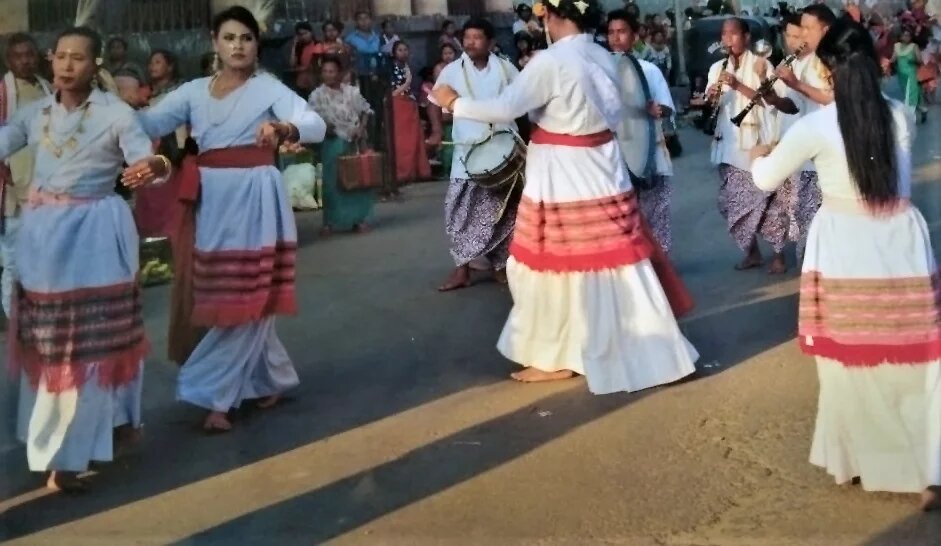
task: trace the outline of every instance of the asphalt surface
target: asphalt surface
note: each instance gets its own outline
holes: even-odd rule
[[[40,476],[27,473],[24,452],[1,434],[0,540],[6,544],[106,545],[145,544],[404,544],[846,545],[941,545],[941,515],[920,515],[915,496],[867,493],[853,486],[839,486],[807,462],[817,396],[815,367],[796,347],[796,271],[773,278],[761,271],[733,272],[738,255],[715,208],[717,178],[709,164],[705,137],[687,130],[681,135],[686,152],[677,162],[674,197],[675,263],[697,299],[698,308],[681,326],[702,354],[696,379],[632,395],[591,396],[581,380],[525,387],[506,380],[513,368],[493,347],[511,303],[508,289],[484,280],[470,289],[443,295],[434,290],[451,268],[443,232],[443,182],[408,187],[405,202],[378,206],[376,230],[367,235],[318,238],[320,213],[300,213],[299,317],[279,321],[280,335],[295,360],[303,383],[279,409],[240,411],[231,435],[207,437],[198,428],[202,412],[174,401],[175,366],[164,361],[167,287],[146,290],[147,326],[156,347],[147,365],[145,384],[145,440],[137,452],[90,475],[92,492],[76,499],[44,493]],[[941,214],[941,110],[921,130],[916,149],[916,200],[937,239]],[[4,388],[4,420],[11,419],[9,386]]]

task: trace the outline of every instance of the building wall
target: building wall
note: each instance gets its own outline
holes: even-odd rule
[[[0,35],[17,32],[27,31],[29,26],[28,11],[28,0],[0,0]]]

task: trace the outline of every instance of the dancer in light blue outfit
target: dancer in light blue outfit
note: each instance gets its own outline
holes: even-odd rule
[[[296,313],[294,271],[297,236],[293,213],[273,155],[280,141],[320,142],[325,137],[325,122],[300,98],[271,75],[255,71],[260,34],[257,21],[245,8],[233,7],[217,15],[213,22],[214,45],[222,66],[215,76],[192,81],[175,90],[152,109],[139,113],[146,130],[154,138],[187,123],[202,153],[197,160],[199,186],[192,271],[192,324],[211,328],[184,364],[178,380],[178,399],[210,410],[203,427],[208,431],[225,431],[232,428],[226,414],[247,399],[264,399],[262,407],[274,405],[281,394],[299,384],[293,364],[275,332],[274,315]],[[194,184],[185,180],[183,193],[188,193]]]
[[[169,160],[152,156],[151,142],[126,103],[92,85],[102,39],[88,28],[66,30],[57,40],[53,66],[58,92],[18,111],[0,131],[0,160],[28,146],[35,150],[36,161],[28,200],[23,212],[15,248],[19,274],[14,301],[10,363],[20,376],[17,435],[26,445],[30,470],[51,472],[47,484],[52,489],[78,490],[84,488],[76,475],[88,469],[90,461],[111,461],[114,453],[113,436],[115,427],[123,427],[130,437],[141,424],[142,360],[148,347],[141,315],[141,296],[138,284],[138,237],[130,208],[114,191],[114,182],[124,163],[133,165],[125,171],[125,184],[134,188],[169,175]]]

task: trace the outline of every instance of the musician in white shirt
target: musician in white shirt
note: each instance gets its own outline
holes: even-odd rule
[[[472,147],[469,143],[482,142],[493,131],[516,130],[516,123],[489,124],[467,119],[455,118],[453,124],[454,158],[451,169],[449,187],[445,202],[446,230],[450,240],[450,251],[456,267],[445,282],[438,289],[443,292],[469,287],[471,283],[471,265],[484,261],[493,270],[496,281],[506,284],[505,271],[511,235],[515,224],[515,207],[509,205],[503,214],[499,215],[506,198],[506,193],[483,188],[471,181],[464,163]],[[495,32],[491,23],[483,19],[472,19],[464,25],[463,36],[464,52],[461,57],[445,67],[437,79],[436,86],[446,85],[455,89],[463,96],[484,100],[497,97],[520,73],[510,62],[491,53]],[[433,128],[432,143],[441,143],[441,109],[433,106],[429,110]]]
[[[14,154],[4,162],[0,162],[0,207],[4,207],[0,214],[4,216],[0,222],[0,263],[3,269],[0,285],[2,289],[2,308],[5,315],[10,317],[12,295],[16,277],[15,241],[20,222],[20,215],[27,201],[33,171],[35,150],[27,148]],[[6,63],[10,70],[0,80],[0,127],[8,123],[16,112],[49,95],[52,89],[51,84],[38,75],[39,63],[39,49],[33,38],[26,34],[14,34],[7,40]]]
[[[649,188],[635,188],[639,196],[639,201],[643,212],[657,240],[666,253],[672,248],[672,236],[670,206],[672,198],[672,187],[671,178],[673,174],[672,162],[666,145],[661,121],[673,115],[675,108],[669,86],[662,73],[656,65],[633,55],[633,48],[640,23],[627,10],[616,10],[608,13],[607,26],[608,47],[615,53],[632,56],[641,67],[650,94],[647,110],[655,126],[656,136],[656,145],[652,155],[655,162]],[[619,141],[630,140],[619,134]],[[647,173],[634,172],[638,176],[643,176]],[[627,166],[634,169],[632,165]]]
[[[775,111],[793,112],[797,109],[791,101],[781,97],[785,93],[783,84],[775,86],[775,91],[763,101],[774,109],[759,104],[745,117],[740,126],[733,124],[732,119],[745,108],[755,96],[763,80],[771,76],[773,68],[764,59],[750,51],[750,36],[747,24],[741,19],[732,17],[725,20],[722,29],[722,41],[731,54],[728,60],[718,61],[710,69],[707,82],[707,97],[714,97],[717,88],[722,88],[718,105],[719,109],[712,150],[712,162],[718,166],[721,183],[718,198],[719,213],[726,219],[730,235],[746,256],[734,267],[739,271],[760,267],[764,261],[757,242],[759,234],[772,248],[774,255],[768,271],[771,275],[783,273],[788,269],[783,253],[787,241],[787,228],[786,197],[781,193],[765,193],[755,187],[750,174],[750,150],[760,144],[772,144],[777,137]]]
[[[812,5],[807,8],[801,16],[794,16],[785,20],[785,42],[791,54],[803,45],[800,56],[790,67],[782,66],[777,69],[777,73],[783,83],[787,85],[786,96],[794,102],[799,111],[795,114],[780,116],[780,132],[782,137],[798,120],[820,109],[833,101],[833,92],[827,80],[828,72],[816,54],[816,48],[823,36],[837,18],[826,5]],[[810,224],[820,207],[822,199],[815,167],[813,161],[807,161],[799,173],[795,173],[784,187],[788,197],[789,239],[796,242],[798,264],[802,262]]]

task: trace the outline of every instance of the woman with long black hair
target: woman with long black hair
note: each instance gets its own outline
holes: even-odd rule
[[[811,224],[801,284],[799,339],[804,353],[816,357],[820,386],[819,405],[810,461],[824,468],[841,483],[858,478],[865,490],[923,494],[923,509],[937,508],[941,481],[941,325],[939,321],[938,274],[926,224],[920,212],[911,204],[911,147],[914,120],[903,104],[886,98],[880,91],[881,70],[869,32],[855,22],[843,20],[831,27],[816,51],[832,76],[835,102],[801,119],[789,130],[776,148],[759,147],[752,151],[754,183],[763,190],[774,191],[809,159],[815,161],[824,203]]]

